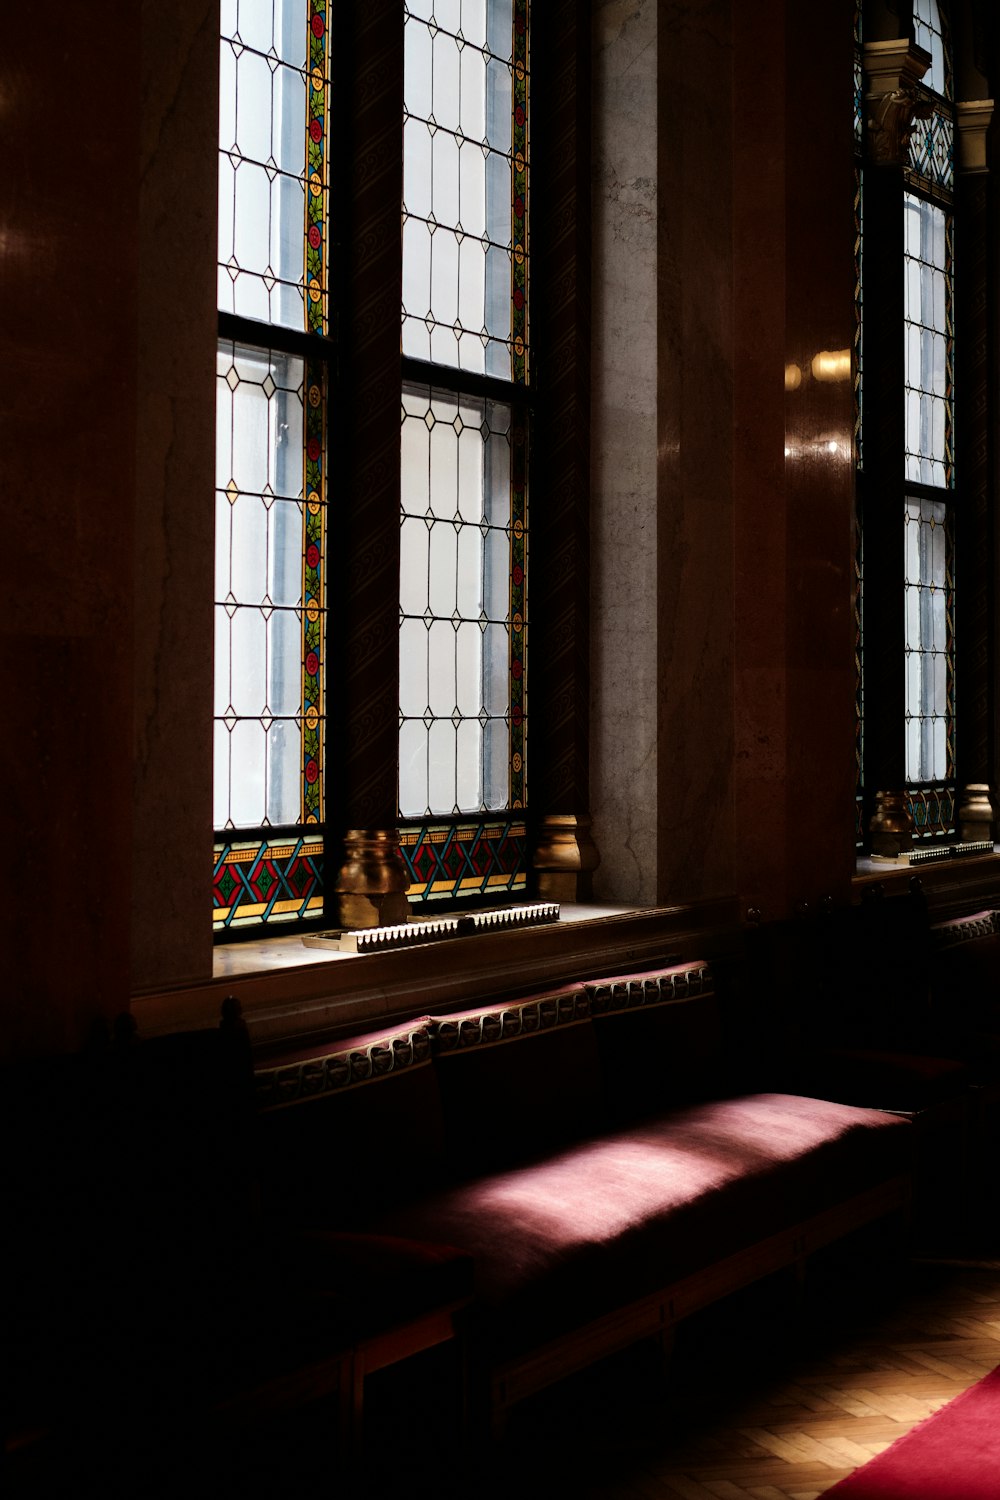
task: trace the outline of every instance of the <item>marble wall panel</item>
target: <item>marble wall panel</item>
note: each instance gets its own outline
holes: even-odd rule
[[[602,858],[594,883],[595,897],[648,905],[656,900],[657,635],[656,630],[656,304],[657,224],[656,61],[657,7],[654,0],[611,0],[594,4],[593,285],[591,695],[591,802],[594,836]]]

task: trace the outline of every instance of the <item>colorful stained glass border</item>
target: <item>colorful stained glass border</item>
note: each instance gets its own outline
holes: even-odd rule
[[[950,195],[954,187],[954,124],[951,115],[937,109],[929,118],[915,121],[910,139],[908,176],[918,178],[923,182]]]
[[[907,794],[914,825],[914,841],[950,835],[955,832],[955,786],[948,785],[923,789],[909,789]]]
[[[306,364],[304,386],[305,437],[304,468],[305,513],[303,531],[302,619],[302,823],[315,824],[324,820],[325,684],[325,588],[327,515],[326,492],[326,372],[323,364],[311,361]]]
[[[324,841],[321,835],[292,836],[218,843],[214,847],[213,887],[213,924],[216,930],[229,930],[251,924],[273,924],[322,915],[324,904]]]
[[[512,27],[513,86],[512,91],[512,201],[511,210],[512,286],[511,290],[512,378],[516,384],[525,385],[529,382],[528,345],[528,167],[528,0],[514,0]]]
[[[525,889],[527,882],[527,833],[524,819],[486,819],[452,823],[429,823],[399,830],[399,845],[409,879],[408,898],[417,904],[469,896],[500,897]]]
[[[328,329],[329,236],[328,213],[328,195],[329,35],[327,0],[310,0],[309,11],[307,110],[306,129],[307,191],[305,195],[305,225],[304,268],[306,319],[307,331],[323,335]]]

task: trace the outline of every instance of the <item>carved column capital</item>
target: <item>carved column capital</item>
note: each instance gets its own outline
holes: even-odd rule
[[[994,100],[976,100],[957,103],[956,108],[957,142],[957,159],[959,170],[964,174],[980,174],[988,171],[986,144],[988,131],[992,119]]]
[[[537,879],[537,891],[540,899],[573,902],[590,899],[592,891],[592,872],[600,864],[600,855],[591,835],[591,815],[582,814],[552,814],[541,818],[533,863]]]
[[[870,154],[878,165],[900,166],[905,164],[911,133],[916,120],[929,118],[934,108],[923,95],[920,82],[933,60],[928,52],[907,39],[867,42],[863,48],[866,89],[865,103]]]
[[[395,924],[408,921],[409,909],[406,893],[408,880],[399,846],[396,828],[385,830],[348,830],[345,835],[343,863],[334,883],[339,925],[351,929]]]

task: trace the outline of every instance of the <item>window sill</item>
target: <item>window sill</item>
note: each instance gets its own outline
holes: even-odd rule
[[[874,859],[870,856],[858,856],[852,888],[859,899],[866,888],[882,884],[887,894],[900,894],[909,889],[910,879],[917,876],[936,920],[941,920],[1000,901],[1000,844],[994,844],[993,851],[924,863],[911,864],[905,860]]]
[[[223,998],[232,995],[239,1000],[257,1051],[266,1054],[294,1040],[297,1044],[375,1029],[409,1015],[450,1009],[589,977],[651,967],[668,959],[716,958],[730,951],[740,927],[737,899],[722,898],[686,906],[637,908],[606,904],[564,905],[558,922],[532,927],[485,932],[409,948],[360,955],[307,948],[296,935],[215,947],[212,979],[196,986],[135,997],[132,1009],[142,1036],[215,1025]]]

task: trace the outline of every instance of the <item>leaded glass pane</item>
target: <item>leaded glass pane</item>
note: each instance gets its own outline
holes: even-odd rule
[[[325,404],[323,374],[293,355],[220,342],[217,365],[217,421],[215,703],[215,826],[245,828],[318,821],[322,814],[323,699],[320,675],[325,615],[322,586],[325,522],[324,436]]]
[[[914,122],[909,148],[909,168],[927,182],[951,192],[954,185],[954,125],[950,114],[936,110],[926,119],[919,119]]]
[[[522,382],[527,380],[527,278],[528,64],[526,0],[455,0],[432,7],[412,1],[405,7],[405,72],[402,353],[440,364]]]
[[[329,87],[329,56],[326,0],[228,0],[222,7],[222,37],[220,50],[218,306],[221,310],[287,327],[325,332],[327,295],[327,190],[326,135]]]
[[[951,98],[951,70],[942,17],[936,0],[914,0],[913,11],[914,38],[917,44],[930,53],[932,61],[929,69],[923,80],[924,84],[943,97]]]
[[[947,505],[942,501],[910,498],[905,502],[904,547],[906,773],[908,782],[942,781],[952,776],[954,753],[953,736],[954,714],[953,688],[954,670],[952,549]]]
[[[952,417],[954,366],[952,303],[952,270],[951,219],[943,208],[908,193],[904,195],[904,324],[906,428],[905,475],[909,479],[941,487],[950,487],[954,484]]]
[[[525,502],[522,440],[509,404],[408,385],[404,387],[402,409],[399,808],[403,818],[489,811],[523,803],[524,668],[527,627],[524,603]]]

